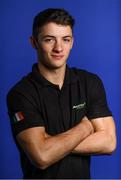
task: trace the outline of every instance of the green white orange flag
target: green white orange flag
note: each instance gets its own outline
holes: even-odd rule
[[[18,122],[23,120],[24,118],[24,116],[22,112],[17,112],[16,114],[15,112],[14,118],[13,116],[14,122]]]

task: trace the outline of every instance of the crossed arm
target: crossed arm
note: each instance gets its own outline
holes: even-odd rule
[[[114,121],[112,117],[106,117],[102,118],[98,118],[94,119],[91,120],[93,128],[94,128],[94,133],[89,136],[82,141],[73,151],[75,153],[79,153],[89,155],[106,154],[110,154],[115,150],[116,146],[116,133]]]
[[[17,139],[20,145],[23,149],[29,158],[35,166],[41,169],[44,169],[48,167],[61,159],[70,153],[79,153],[87,155],[88,154],[110,154],[115,150],[116,146],[116,140],[115,127],[114,122],[112,117],[108,117],[93,119],[90,121],[85,117],[84,117],[79,124],[74,127],[71,129],[63,133],[54,136],[50,136],[45,132],[45,128],[43,127],[36,127],[25,130],[17,135]]]

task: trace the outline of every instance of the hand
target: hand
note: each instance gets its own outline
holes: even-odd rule
[[[45,134],[45,138],[48,138],[52,136],[50,135],[49,135],[46,131]]]
[[[94,133],[94,129],[92,124],[88,119],[86,116],[81,120],[80,124],[83,124],[85,127],[88,132],[89,130],[89,135]]]

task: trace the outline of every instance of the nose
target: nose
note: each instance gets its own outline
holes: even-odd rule
[[[61,52],[63,50],[62,46],[62,42],[60,41],[56,41],[54,45],[53,51],[56,52]]]

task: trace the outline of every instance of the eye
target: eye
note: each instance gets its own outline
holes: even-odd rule
[[[66,38],[62,40],[64,40],[64,42],[71,42],[71,39],[67,38]]]
[[[53,43],[55,40],[52,38],[47,38],[43,40],[47,43]]]

